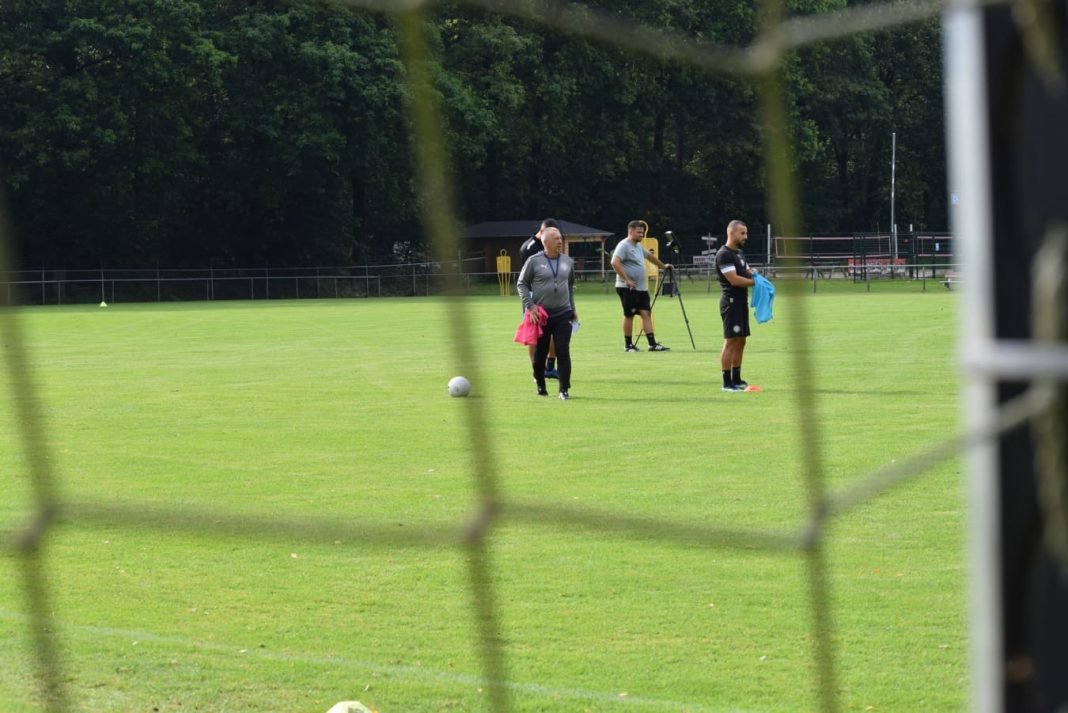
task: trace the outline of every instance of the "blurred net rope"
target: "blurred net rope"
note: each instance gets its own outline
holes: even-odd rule
[[[2,543],[19,560],[35,654],[36,674],[47,711],[66,711],[69,705],[50,608],[50,584],[46,575],[47,535],[59,516],[70,522],[124,524],[175,531],[217,532],[252,538],[300,537],[315,541],[355,538],[371,547],[457,546],[466,550],[482,668],[490,711],[510,711],[509,690],[489,549],[494,523],[504,517],[538,526],[559,525],[620,536],[719,547],[793,551],[805,559],[812,611],[815,681],[821,711],[839,711],[830,603],[823,534],[829,520],[946,460],[1030,422],[1040,442],[1046,471],[1043,501],[1048,511],[1062,513],[1048,535],[1064,553],[1068,550],[1068,509],[1064,473],[1065,384],[1042,383],[1001,408],[985,425],[857,477],[853,485],[833,493],[826,488],[818,418],[799,417],[803,476],[809,497],[807,521],[793,531],[749,531],[673,521],[656,521],[555,503],[509,501],[500,498],[493,440],[489,437],[486,412],[479,399],[466,400],[464,406],[478,506],[468,521],[446,528],[387,528],[328,518],[258,518],[178,508],[146,508],[91,502],[61,502],[57,495],[28,354],[14,308],[0,308],[5,365],[11,379],[14,411],[32,485],[34,512],[27,523]],[[787,18],[781,1],[760,2],[760,30],[750,46],[730,48],[708,46],[684,35],[646,27],[575,4],[521,0],[467,0],[461,4],[531,22],[561,33],[697,67],[710,72],[749,78],[759,83],[769,191],[769,221],[790,236],[799,224],[797,189],[791,176],[783,97],[778,72],[789,53],[803,46],[933,18],[960,4],[926,1],[863,5],[825,14]],[[458,238],[440,114],[431,84],[430,58],[423,34],[422,11],[434,3],[412,0],[334,0],[338,3],[394,17],[406,72],[426,237],[440,258],[457,254]],[[797,313],[787,322],[794,371],[800,385],[797,407],[801,416],[817,412],[803,290],[799,292]],[[1031,62],[1044,76],[1056,71],[1055,46],[1044,27],[1041,0],[1017,0],[1013,11]],[[451,276],[447,288],[454,364],[477,383],[480,369],[458,276]],[[1064,276],[1047,278],[1036,287],[1036,304],[1062,304],[1053,297],[1064,293]],[[1064,339],[1065,315],[1058,313],[1039,315],[1046,339]],[[5,206],[0,201],[0,271],[11,268]],[[980,0],[965,6],[975,8],[1009,3],[1002,0]]]

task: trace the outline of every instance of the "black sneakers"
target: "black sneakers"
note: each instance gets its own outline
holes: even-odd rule
[[[545,386],[537,386],[537,396],[542,397],[548,396],[548,392]]]
[[[565,400],[565,401],[570,399],[568,391],[564,390],[559,392],[558,397],[561,400]]]
[[[657,343],[647,348],[649,352],[658,352],[669,351],[671,349],[660,343]]]
[[[633,344],[629,344],[625,346],[625,352],[636,352],[640,351],[638,347]]]

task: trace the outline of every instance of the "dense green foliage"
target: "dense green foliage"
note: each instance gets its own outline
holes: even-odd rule
[[[392,18],[340,6],[225,0],[4,0],[0,8],[0,160],[23,264],[36,267],[341,264],[390,251],[395,241],[420,242],[403,76]],[[457,185],[460,217],[468,221],[556,216],[612,229],[639,215],[682,236],[717,231],[732,216],[765,222],[764,164],[756,85],[649,58],[637,47],[608,47],[500,16],[439,4],[427,21]],[[897,222],[937,231],[946,227],[939,33],[933,21],[806,48],[790,58],[785,76],[807,232],[850,232],[889,227],[890,133],[899,135]],[[714,45],[745,46],[756,34],[755,11],[750,2],[674,0],[590,3],[593,9]],[[823,12],[843,7],[847,0],[795,3],[798,12]]]

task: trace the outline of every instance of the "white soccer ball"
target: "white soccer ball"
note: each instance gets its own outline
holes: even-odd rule
[[[331,707],[327,713],[372,713],[370,709],[357,701],[344,701],[338,703]]]
[[[471,384],[464,376],[454,376],[448,383],[448,391],[451,397],[466,397],[470,392]]]

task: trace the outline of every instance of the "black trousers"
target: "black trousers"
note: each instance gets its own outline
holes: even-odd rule
[[[559,387],[561,391],[569,391],[572,367],[570,353],[570,343],[572,332],[570,314],[554,317],[550,316],[536,345],[533,363],[534,377],[539,387],[545,388],[545,364],[549,351],[550,339],[555,340],[557,367],[559,374]]]

